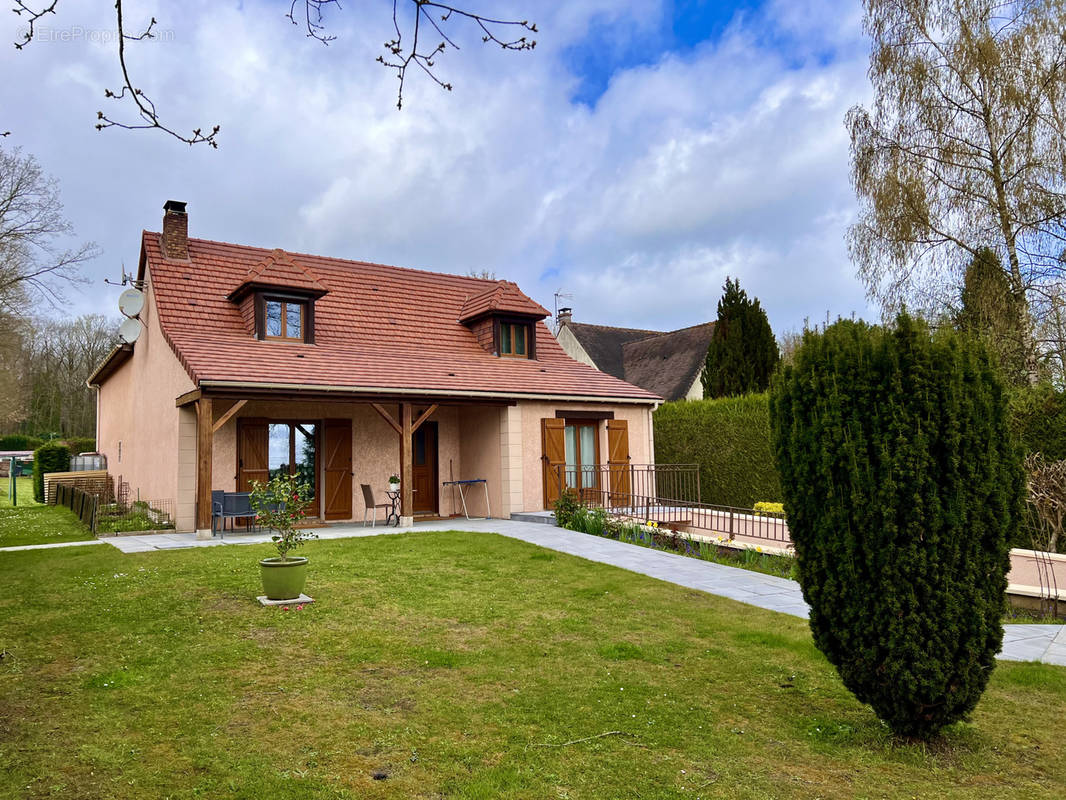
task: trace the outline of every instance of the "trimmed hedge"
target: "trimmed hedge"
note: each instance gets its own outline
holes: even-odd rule
[[[72,455],[76,455],[83,452],[95,452],[96,446],[96,442],[94,438],[84,437],[70,437],[64,441],[70,450]]]
[[[34,495],[35,500],[39,503],[45,503],[44,486],[44,475],[48,473],[68,471],[70,466],[70,451],[68,447],[55,443],[49,443],[38,448],[34,453],[33,479]]]
[[[39,438],[23,434],[9,434],[0,437],[0,450],[15,450],[19,451],[34,450],[44,444],[43,440]]]
[[[666,403],[654,413],[655,461],[662,464],[697,463],[700,468],[701,500],[706,503],[751,509],[756,502],[774,502],[782,499],[779,478],[773,462],[770,437],[768,395],[761,393],[737,397]]]

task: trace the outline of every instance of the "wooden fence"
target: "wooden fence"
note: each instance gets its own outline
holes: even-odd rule
[[[77,486],[59,482],[55,486],[54,496],[56,505],[61,505],[71,509],[78,518],[92,530],[95,530],[95,521],[99,501],[97,496]]]

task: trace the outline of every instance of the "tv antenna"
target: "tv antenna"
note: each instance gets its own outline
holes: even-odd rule
[[[555,311],[554,318],[556,333],[558,333],[559,328],[558,317],[560,306],[560,300],[572,300],[574,296],[572,293],[564,293],[561,287],[554,294]]]
[[[125,286],[129,285],[139,290],[143,290],[145,282],[137,280],[133,274],[125,272],[124,261],[121,267],[121,282],[114,282],[104,277],[104,283],[110,285],[117,285]]]

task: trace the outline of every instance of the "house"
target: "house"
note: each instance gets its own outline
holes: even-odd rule
[[[715,323],[710,322],[669,332],[612,327],[573,322],[571,308],[559,309],[557,339],[562,348],[573,358],[615,377],[645,389],[670,401],[703,398],[702,375]]]
[[[566,463],[592,467],[653,462],[651,414],[662,398],[569,358],[543,323],[549,312],[511,283],[189,238],[185,203],[166,203],[161,233],[143,232],[137,282],[145,296],[139,338],[115,348],[87,381],[98,391],[97,440],[111,471],[144,499],[174,499],[177,528],[210,536],[211,490],[240,491],[279,472],[302,475],[315,492],[314,513],[328,521],[362,520],[364,507],[360,484],[369,484],[380,497],[390,474],[402,475],[401,514],[407,523],[417,514],[446,516],[457,510],[445,481],[486,479],[492,516],[550,508],[559,493],[559,469]],[[484,504],[479,491],[470,498]]]

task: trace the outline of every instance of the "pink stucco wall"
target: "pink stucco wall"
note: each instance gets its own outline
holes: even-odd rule
[[[151,276],[147,274],[146,303],[139,317],[145,325],[130,357],[99,389],[99,409],[97,429],[97,448],[107,456],[109,474],[130,484],[131,491],[151,500],[175,500],[178,494],[178,466],[179,426],[175,398],[195,387],[162,335],[151,290]]]

